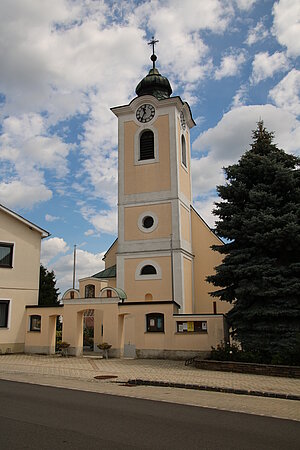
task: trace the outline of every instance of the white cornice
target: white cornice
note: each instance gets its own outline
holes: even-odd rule
[[[139,97],[134,98],[128,105],[124,105],[118,106],[111,108],[111,111],[118,117],[134,113],[137,107],[144,103],[150,102],[152,104],[157,108],[163,107],[176,106],[179,112],[183,109],[185,111],[186,121],[190,129],[196,125],[192,117],[191,111],[189,106],[187,102],[183,102],[181,98],[177,96],[172,97],[161,100],[156,99],[156,97],[149,95],[144,95]]]

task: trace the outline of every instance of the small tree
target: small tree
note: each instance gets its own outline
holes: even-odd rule
[[[40,268],[40,275],[39,290],[39,294],[38,305],[59,305],[58,297],[59,293],[59,289],[56,286],[56,282],[55,275],[53,269],[50,273],[41,263]]]
[[[224,255],[223,263],[216,268],[216,273],[206,279],[219,288],[210,294],[232,304],[232,308],[227,315],[233,336],[241,343],[243,350],[255,353],[259,361],[284,363],[300,361],[300,235],[300,185],[299,158],[285,153],[273,144],[273,133],[269,133],[263,126],[263,122],[259,122],[257,128],[253,133],[253,143],[250,150],[243,155],[238,163],[224,169],[227,181],[226,185],[217,187],[219,195],[223,201],[217,203],[214,212],[220,219],[216,224],[217,234],[227,239],[225,245],[216,245],[212,248]]]

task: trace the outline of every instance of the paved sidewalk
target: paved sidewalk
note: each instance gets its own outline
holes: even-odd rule
[[[104,375],[114,375],[118,377],[114,381],[121,382],[127,382],[131,380],[141,380],[148,382],[176,383],[183,385],[196,385],[204,387],[248,391],[256,391],[262,393],[278,394],[283,396],[287,395],[300,396],[300,379],[233,373],[202,370],[189,366],[185,366],[183,361],[127,359],[112,359],[106,360],[93,357],[85,357],[77,358],[73,357],[63,358],[58,356],[22,355],[0,355],[0,374],[8,374],[19,373],[39,375],[52,375],[82,380],[93,380],[95,376]]]
[[[88,357],[76,358],[63,358],[58,356],[8,355],[0,355],[0,379],[101,393],[177,403],[182,404],[281,418],[300,421],[300,410],[298,401],[275,398],[256,397],[249,395],[239,395],[227,393],[166,387],[166,383],[178,383],[189,385],[207,386],[213,388],[253,390],[278,394],[300,396],[300,380],[284,378],[210,371],[196,369],[190,366],[185,366],[183,361],[116,359],[107,360]],[[152,382],[159,381],[165,383],[164,387],[148,386],[129,386],[128,381],[137,379]],[[104,380],[96,380],[94,376],[114,375],[118,378]]]

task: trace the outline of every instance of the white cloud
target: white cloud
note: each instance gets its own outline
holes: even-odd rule
[[[75,287],[78,288],[78,279],[90,276],[104,269],[104,263],[102,260],[105,252],[98,253],[96,254],[79,249],[77,249],[76,254],[76,283]],[[59,287],[61,295],[68,289],[72,287],[73,277],[73,253],[67,253],[69,254],[60,257],[51,267],[54,271],[56,276],[57,282],[57,286]]]
[[[217,33],[224,32],[234,13],[232,6],[229,2],[225,2],[221,0],[211,0],[208,2],[205,0],[188,0],[184,3],[180,0],[167,0],[160,2],[153,0],[144,4],[135,10],[135,14],[139,17],[140,24],[145,20],[151,20],[155,29],[162,29],[164,23],[166,27],[166,31],[172,34],[175,22],[180,29],[185,29],[187,33],[199,30],[209,30]],[[244,0],[236,0],[241,4]]]
[[[224,182],[224,176],[222,168],[224,166],[224,162],[220,159],[215,158],[213,154],[199,158],[193,157],[191,162],[192,168],[192,178],[193,194],[196,199],[199,196],[208,195],[214,190],[216,186]]]
[[[270,56],[268,52],[263,52],[256,54],[252,65],[253,69],[251,79],[252,84],[256,84],[265,79],[273,76],[276,72],[288,70],[289,64],[288,60],[285,54],[280,52],[276,52]]]
[[[85,237],[86,236],[90,236],[94,234],[96,232],[92,229],[88,229],[88,230],[84,232]]]
[[[37,203],[45,201],[50,200],[52,196],[52,192],[42,183],[29,185],[24,182],[16,180],[9,181],[0,183],[0,203],[12,209],[19,208],[26,208],[30,209]]]
[[[240,86],[240,87],[236,92],[233,98],[232,103],[232,108],[234,108],[239,107],[244,105],[246,101],[248,92],[248,86],[245,84],[244,84]]]
[[[237,51],[222,57],[221,63],[219,68],[215,70],[215,79],[219,80],[225,77],[234,76],[238,74],[241,66],[246,60],[245,52],[241,51]]]
[[[46,214],[45,216],[45,220],[48,222],[52,222],[57,220],[60,218],[57,216],[53,216],[49,214]]]
[[[218,196],[214,194],[212,194],[203,199],[200,200],[196,200],[194,203],[195,208],[199,213],[200,215],[209,226],[210,228],[214,228],[215,227],[215,223],[216,217],[212,214],[212,210],[213,210],[215,206],[214,203],[220,200]]]
[[[52,170],[56,176],[60,177],[64,175],[68,172],[67,165],[67,158],[71,145],[64,143],[57,135],[47,136],[47,126],[45,118],[38,114],[32,113],[17,116],[10,116],[4,119],[2,123],[2,133],[0,137],[0,160],[1,164],[5,164],[10,169],[3,173],[2,180],[0,187],[0,196],[8,199],[4,202],[14,207],[31,207],[38,202],[48,200],[52,197],[52,191],[46,186],[44,174],[45,169]]]
[[[244,10],[250,10],[256,2],[258,0],[235,0],[237,5],[239,9]]]
[[[116,207],[110,210],[95,211],[95,209],[84,206],[81,208],[81,212],[85,220],[89,221],[93,226],[95,230],[101,233],[105,233],[115,235],[117,234],[117,211]]]
[[[176,83],[176,90],[186,88],[187,83],[190,87],[185,92],[189,100],[194,98],[193,93],[201,80],[210,75],[213,67],[208,47],[201,37],[202,30],[208,30],[214,33],[221,34],[225,32],[226,28],[234,16],[234,9],[231,3],[218,0],[188,0],[184,3],[179,0],[167,0],[160,2],[153,0],[141,4],[135,11],[134,16],[136,25],[142,28],[148,27],[159,40],[159,53],[158,68],[162,67],[162,73],[167,69],[172,86]]]
[[[256,43],[257,42],[264,40],[269,35],[269,31],[265,28],[265,26],[262,19],[256,25],[256,26],[250,29],[249,29],[247,38],[245,42],[250,46]]]
[[[273,100],[276,105],[277,106],[286,110],[296,115],[300,115],[300,71],[293,69],[269,92],[269,97]]]
[[[300,2],[297,0],[280,0],[274,4],[273,9],[274,20],[273,25],[273,31],[279,43],[287,48],[287,54],[290,56],[296,57],[300,55]]]
[[[109,109],[114,104],[126,103],[133,94],[133,87],[142,76],[148,50],[143,40],[144,31],[124,20],[123,24],[114,24],[114,13],[134,11],[135,4],[129,5],[116,11],[116,6],[111,9],[104,2],[56,1],[50,3],[37,1],[27,2],[15,0],[14,14],[11,14],[11,2],[0,2],[0,25],[2,37],[0,41],[1,73],[0,90],[5,96],[5,102],[2,106],[2,116],[8,116],[4,121],[4,130],[1,159],[12,163],[16,178],[24,182],[41,170],[40,179],[45,169],[55,170],[57,176],[65,177],[67,170],[67,157],[71,148],[57,136],[51,135],[49,127],[78,114],[86,115],[81,141],[80,163],[83,167],[78,166],[78,172],[87,180],[85,187],[92,196],[100,197],[109,204],[116,204],[116,151],[112,151],[117,145],[117,121]]]
[[[69,248],[67,244],[64,240],[64,239],[56,237],[52,237],[42,241],[41,252],[41,261],[43,265],[47,265],[50,261],[62,253],[66,253],[69,249]]]
[[[216,126],[202,133],[195,141],[193,145],[194,155],[192,162],[193,188],[194,197],[209,195],[217,184],[223,183],[224,177],[221,168],[236,162],[245,151],[249,149],[252,141],[252,130],[256,128],[256,124],[259,120],[263,120],[267,129],[275,132],[275,140],[279,148],[283,148],[286,152],[299,153],[300,131],[300,123],[293,114],[270,105],[256,105],[252,106],[242,106],[234,109],[225,114]],[[208,152],[208,155],[196,159],[195,150],[201,152]]]
[[[197,101],[196,93],[200,81],[212,73],[213,67],[210,51],[199,34],[203,29],[216,33],[224,33],[235,14],[234,3],[217,0],[187,0],[184,5],[180,0],[148,1],[139,3],[139,7],[134,1],[109,3],[105,2],[54,0],[50,2],[13,0],[13,15],[11,0],[3,0],[0,4],[0,22],[1,36],[0,45],[1,71],[0,90],[6,97],[0,113],[4,119],[4,133],[0,157],[1,161],[11,164],[15,180],[27,186],[40,184],[41,193],[25,203],[34,205],[34,198],[40,201],[49,199],[51,194],[45,170],[53,170],[58,177],[65,177],[68,169],[68,158],[71,148],[59,136],[51,135],[50,129],[61,121],[79,115],[85,115],[78,153],[78,172],[73,174],[74,186],[79,185],[78,176],[86,180],[81,185],[81,194],[103,199],[110,207],[116,204],[117,192],[117,121],[109,110],[110,106],[126,103],[134,96],[133,88],[145,74],[149,51],[145,43],[145,29],[149,29],[159,36],[159,68],[161,61],[162,73],[167,70],[171,81],[177,90],[184,90],[184,96],[192,103]],[[254,1],[238,0],[238,8],[247,9]],[[9,186],[12,178],[1,180]]]

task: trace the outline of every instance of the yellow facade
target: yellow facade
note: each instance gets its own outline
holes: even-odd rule
[[[206,323],[207,332],[178,332],[178,322],[182,322],[182,316],[176,314],[177,310],[171,302],[163,304],[147,304],[134,307],[125,304],[112,303],[94,304],[95,316],[99,318],[95,332],[95,343],[109,342],[112,346],[111,356],[120,357],[124,356],[124,348],[129,345],[135,346],[136,357],[185,358],[193,354],[207,354],[215,343],[221,341],[224,335],[224,320],[222,315],[213,316],[209,315],[187,315],[183,317],[187,323],[200,320]],[[55,325],[56,317],[63,315],[63,340],[71,345],[68,350],[70,355],[82,356],[83,316],[86,307],[83,304],[52,308],[43,308],[42,312],[41,333],[27,331],[25,351],[29,353],[55,353]],[[164,333],[157,333],[145,332],[145,315],[160,312],[164,318]],[[30,315],[41,314],[41,308],[27,308],[27,318],[29,322]],[[100,329],[103,324],[103,337]]]
[[[126,207],[124,213],[125,219],[124,224],[125,226],[124,231],[125,241],[144,240],[148,240],[160,238],[168,238],[169,240],[172,230],[172,206],[170,202],[168,203],[164,203],[131,207]],[[139,227],[139,218],[148,212],[156,216],[158,223],[154,231],[147,233],[143,232]]]
[[[29,226],[25,223],[17,219],[11,215],[1,211],[0,232],[0,241],[12,243],[14,244],[14,261],[12,269],[5,269],[1,268],[1,288],[8,289],[12,286],[16,289],[27,289],[35,291],[36,303],[37,301],[37,297],[39,278],[39,271],[36,270],[40,263],[40,257],[41,235],[39,232],[29,228]],[[30,264],[27,263],[30,259]]]
[[[190,161],[190,147],[189,132],[180,132],[180,124],[178,119],[178,133],[177,137],[179,145],[178,146],[178,157],[179,165],[178,163],[180,192],[184,195],[186,199],[190,202],[192,201],[191,194],[191,184]],[[182,134],[185,137],[187,154],[187,167],[184,166],[182,162],[182,153],[181,138]]]
[[[191,243],[191,230],[190,211],[190,207],[188,210],[182,203],[180,206],[181,231],[181,233],[182,239],[190,243]]]
[[[125,291],[128,298],[132,301],[144,301],[146,294],[151,294],[154,301],[155,300],[170,300],[172,296],[171,267],[170,257],[159,256],[146,259],[158,265],[161,271],[161,279],[150,279],[145,276],[145,280],[137,279],[137,267],[144,262],[145,258],[130,258],[125,261]]]
[[[124,123],[124,159],[125,163],[124,178],[124,191],[126,195],[132,194],[170,190],[171,185],[170,172],[169,136],[169,129],[168,116],[162,116],[157,119],[153,125],[156,129],[158,133],[158,162],[151,164],[139,165],[135,164],[134,154],[135,136],[139,131],[138,126],[132,121]]]
[[[195,296],[194,309],[195,313],[214,313],[213,302],[216,301],[217,313],[226,314],[230,308],[229,303],[217,300],[209,295],[209,292],[213,291],[214,287],[210,284],[206,282],[206,277],[214,273],[215,269],[222,261],[222,257],[218,252],[212,251],[211,246],[214,245],[219,245],[223,243],[208,227],[194,209],[191,210],[192,224],[193,250],[195,255],[194,262],[194,271],[195,275],[194,280],[194,288]]]
[[[185,305],[185,313],[187,314],[191,314],[194,312],[193,307],[193,275],[192,260],[188,258],[184,257],[183,256],[184,276],[184,283]]]
[[[116,254],[118,246],[118,244],[117,239],[116,239],[111,246],[104,256],[105,268],[108,268],[116,264]]]
[[[0,300],[8,302],[8,315],[7,326],[0,329],[0,353],[20,352],[24,351],[25,333],[27,328],[26,317],[26,305],[37,305],[38,301],[39,278],[40,268],[40,256],[41,238],[48,236],[48,233],[23,218],[8,210],[0,205],[0,243],[4,243],[13,245],[13,250],[12,267],[0,267]]]
[[[227,305],[212,299],[208,292],[213,289],[205,280],[221,261],[220,256],[211,250],[211,244],[221,243],[192,207],[190,129],[195,125],[189,106],[178,97],[170,97],[171,90],[166,79],[161,80],[159,92],[150,86],[160,75],[150,71],[149,75],[137,89],[138,96],[127,105],[111,109],[118,119],[118,153],[119,157],[118,204],[118,237],[104,256],[105,270],[93,276],[79,280],[79,291],[68,290],[63,299],[64,306],[58,310],[27,308],[27,316],[38,312],[42,317],[42,325],[39,334],[26,333],[26,348],[33,352],[43,349],[53,353],[53,318],[60,313],[63,317],[63,340],[70,343],[70,354],[81,355],[83,350],[83,319],[86,311],[93,312],[94,322],[94,350],[97,351],[97,344],[108,341],[112,346],[110,352],[112,356],[185,358],[199,354],[206,354],[226,336],[223,314],[229,309]],[[94,298],[86,298],[86,288],[94,285]]]

